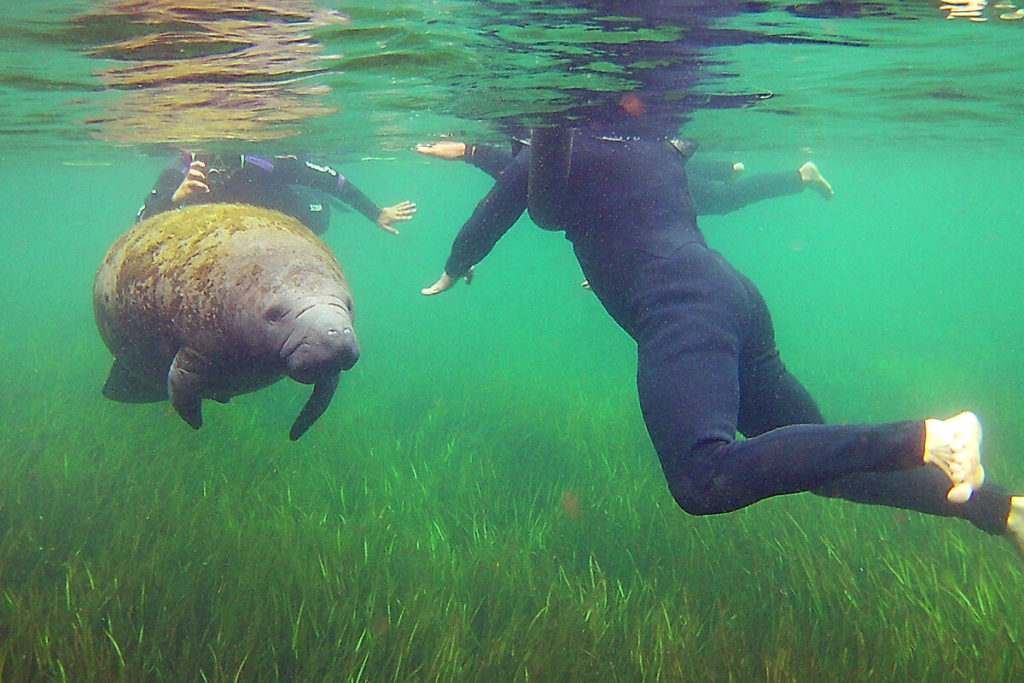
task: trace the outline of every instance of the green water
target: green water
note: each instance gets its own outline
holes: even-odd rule
[[[206,401],[202,430],[190,430],[167,403],[123,406],[99,395],[111,361],[91,318],[91,281],[107,247],[125,230],[175,145],[152,127],[121,131],[109,120],[131,93],[106,88],[97,74],[113,62],[88,54],[117,31],[73,22],[99,3],[54,2],[3,7],[0,125],[3,311],[0,343],[5,424],[0,437],[0,675],[3,680],[1010,680],[1024,673],[1024,605],[1020,561],[1007,544],[955,521],[798,495],[769,500],[729,515],[696,519],[675,508],[636,407],[633,346],[585,289],[567,242],[522,220],[479,268],[475,283],[427,300],[418,293],[440,275],[453,235],[490,184],[475,168],[418,157],[412,145],[444,135],[501,140],[495,119],[542,117],[576,92],[575,75],[561,85],[547,62],[508,52],[510,43],[550,43],[549,56],[591,49],[550,7],[538,29],[520,20],[539,3],[331,3],[352,21],[314,34],[335,65],[311,79],[331,88],[305,95],[330,112],[289,123],[240,125],[238,145],[266,129],[297,133],[266,146],[320,152],[381,205],[414,199],[420,213],[393,238],[353,213],[336,212],[326,237],[353,285],[362,355],[321,420],[296,444],[286,434],[309,391],[289,380],[222,405]],[[945,416],[969,407],[983,418],[988,477],[1015,492],[1024,488],[1020,394],[1024,380],[1020,106],[1021,22],[947,20],[929,3],[909,3],[903,15],[811,20],[775,9],[728,22],[839,42],[756,45],[716,50],[730,92],[771,91],[779,96],[750,108],[696,112],[686,129],[707,151],[744,161],[748,173],[793,168],[812,158],[837,190],[831,203],[806,192],[700,221],[711,243],[761,287],[772,309],[783,356],[833,421],[862,422]]]

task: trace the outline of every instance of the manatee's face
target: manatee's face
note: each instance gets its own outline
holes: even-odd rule
[[[352,325],[353,315],[351,301],[330,300],[310,303],[287,316],[287,321],[282,320],[278,324],[287,322],[287,336],[280,348],[280,355],[285,365],[285,375],[299,382],[309,384],[351,368],[359,358],[359,346]]]

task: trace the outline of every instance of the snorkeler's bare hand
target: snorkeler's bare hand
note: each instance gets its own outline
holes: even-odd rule
[[[466,144],[462,142],[452,141],[442,141],[437,143],[417,145],[416,151],[422,154],[448,160],[456,160],[461,159],[465,156],[467,148]]]
[[[441,293],[450,289],[458,282],[458,278],[454,278],[444,271],[439,280],[429,287],[422,289],[420,293],[426,296],[430,296]],[[468,285],[472,282],[475,272],[475,266],[470,268],[464,278]]]
[[[209,193],[210,189],[207,183],[206,166],[204,162],[196,160],[191,162],[185,178],[172,195],[172,201],[176,204],[180,203],[190,196],[197,193]]]
[[[399,231],[392,226],[396,223],[411,220],[415,214],[417,210],[416,204],[410,201],[405,201],[392,206],[383,208],[376,222],[381,229],[393,234],[398,235]]]

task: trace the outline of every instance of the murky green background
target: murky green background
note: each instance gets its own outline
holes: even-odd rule
[[[95,74],[110,63],[85,54],[110,36],[72,23],[98,3],[54,2],[0,8],[0,154],[2,435],[0,445],[0,662],[4,679],[232,679],[383,680],[559,680],[601,675],[630,680],[690,675],[715,680],[819,680],[840,665],[855,679],[996,680],[1024,672],[1019,561],[1008,545],[958,522],[799,496],[765,502],[730,516],[696,520],[673,507],[635,405],[634,347],[585,289],[567,242],[522,220],[478,269],[476,281],[429,300],[418,293],[440,275],[453,235],[491,184],[477,169],[416,156],[413,145],[443,136],[499,141],[493,117],[534,116],[527,93],[538,83],[526,53],[503,60],[498,34],[528,43],[516,14],[539,3],[327,3],[353,21],[314,35],[338,61],[313,78],[332,91],[309,96],[336,112],[296,123],[298,134],[262,147],[319,153],[382,206],[411,198],[420,211],[394,238],[352,212],[335,211],[326,237],[353,285],[362,355],[321,420],[296,444],[285,436],[309,389],[288,381],[222,405],[206,401],[204,428],[193,433],[166,403],[140,406],[110,403],[99,394],[111,360],[92,323],[91,281],[107,247],[125,230],[175,145],[110,141],[118,122],[97,122],[130,93],[106,89]],[[831,203],[807,192],[701,220],[709,241],[759,285],[772,308],[783,358],[813,392],[829,420],[851,422],[925,418],[972,408],[983,419],[988,477],[1015,492],[1023,489],[1021,393],[1024,378],[1020,104],[1021,22],[1000,21],[991,7],[989,22],[947,21],[934,3],[909,3],[901,16],[810,19],[775,10],[730,21],[852,44],[753,45],[719,50],[730,92],[771,91],[779,96],[748,109],[697,112],[683,133],[701,140],[703,152],[744,162],[748,173],[792,169],[812,158],[837,190]],[[578,587],[603,585],[605,603]],[[640,635],[664,621],[654,644]]]

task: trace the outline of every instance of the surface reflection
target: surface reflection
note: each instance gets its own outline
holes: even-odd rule
[[[90,56],[112,62],[96,73],[102,84],[120,93],[110,104],[104,117],[90,120],[102,140],[120,143],[165,143],[192,146],[215,140],[270,140],[299,134],[303,120],[333,113],[334,109],[323,101],[330,88],[316,80],[336,58],[312,37],[316,29],[348,23],[347,17],[333,10],[318,9],[314,2],[296,1],[183,3],[170,0],[137,0],[128,2],[108,2],[75,20],[76,25],[95,39]]]

